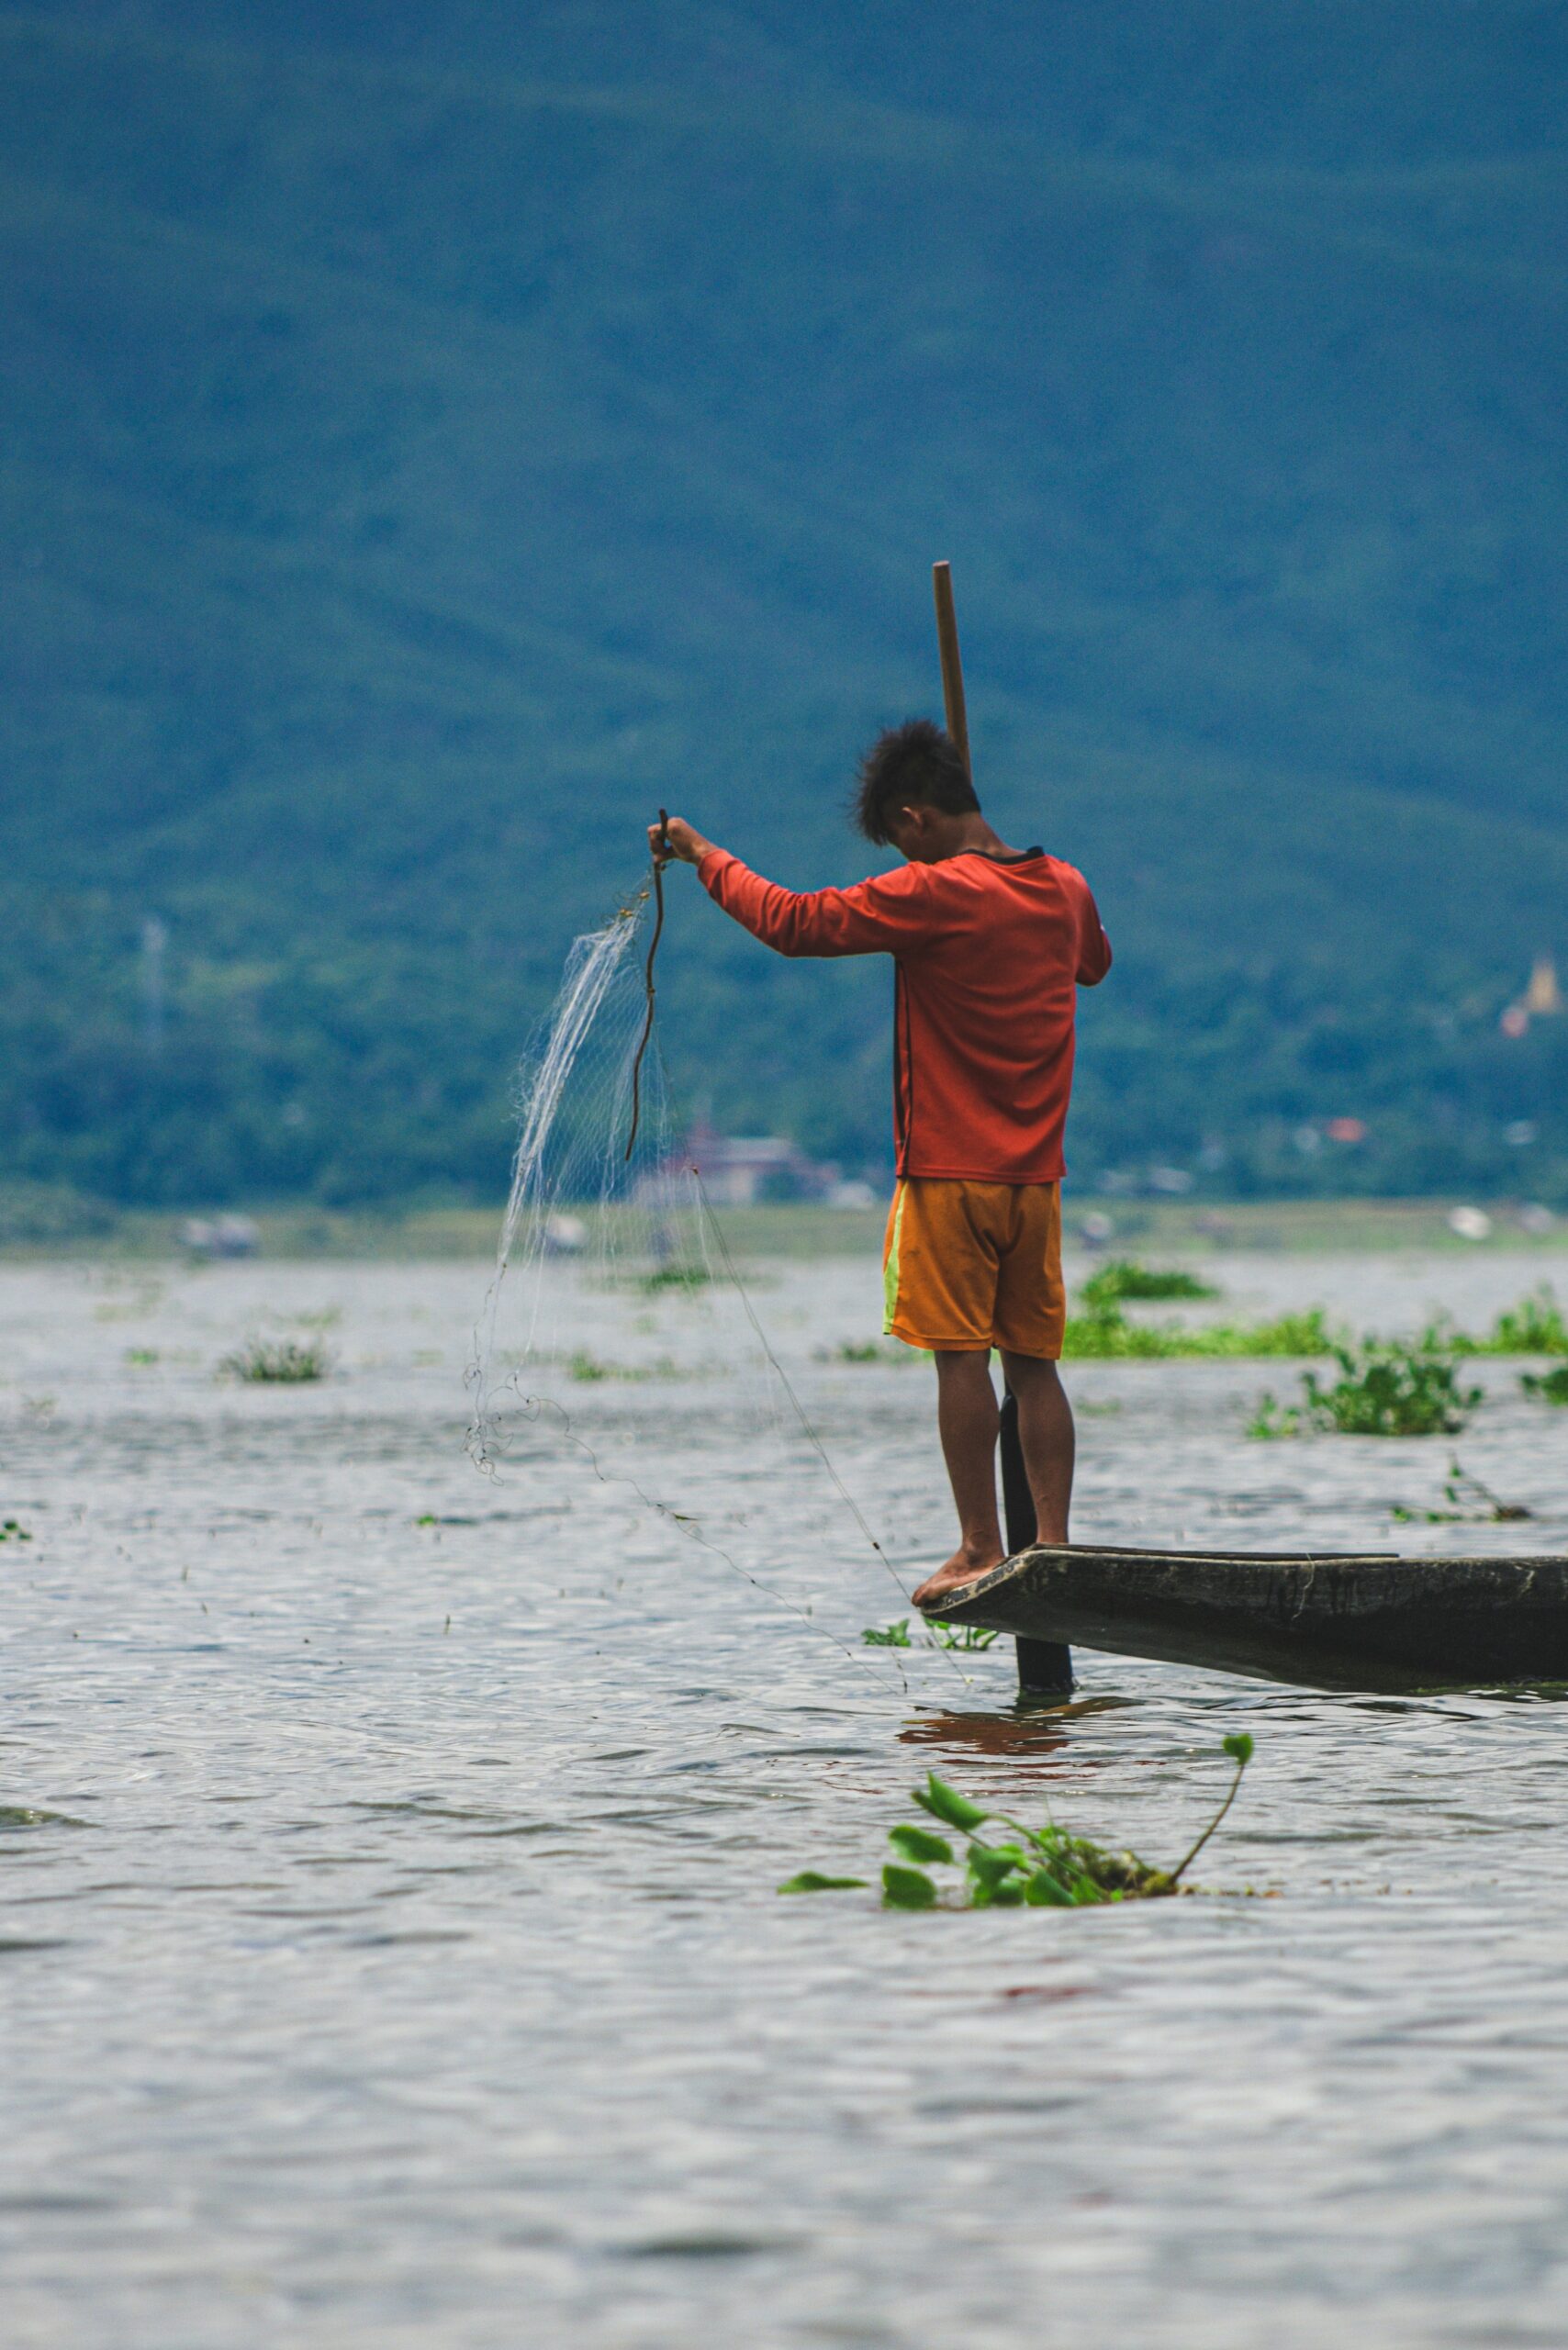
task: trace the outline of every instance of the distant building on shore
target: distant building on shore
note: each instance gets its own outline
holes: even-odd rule
[[[769,1202],[810,1201],[850,1209],[876,1204],[877,1194],[870,1184],[856,1179],[846,1181],[837,1164],[814,1161],[790,1138],[774,1136],[723,1136],[705,1118],[698,1118],[676,1156],[656,1172],[643,1179],[638,1191],[663,1192],[669,1177],[695,1164],[710,1201],[715,1205],[749,1206]]]
[[[212,1218],[188,1218],[179,1226],[179,1244],[193,1257],[214,1259],[243,1258],[256,1254],[260,1247],[260,1229],[252,1219],[241,1214],[226,1214]]]

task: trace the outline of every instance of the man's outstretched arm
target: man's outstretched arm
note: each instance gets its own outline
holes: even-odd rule
[[[723,910],[768,946],[789,957],[830,957],[877,952],[897,952],[932,935],[933,921],[931,867],[911,864],[848,889],[796,893],[769,882],[678,818],[670,818],[666,827],[667,849],[661,845],[659,825],[649,826],[650,849],[662,863],[674,859],[695,865],[704,887]]]
[[[1076,976],[1078,985],[1091,987],[1100,984],[1112,967],[1112,949],[1092,893],[1086,884],[1082,884],[1082,905],[1081,911],[1080,957]]]

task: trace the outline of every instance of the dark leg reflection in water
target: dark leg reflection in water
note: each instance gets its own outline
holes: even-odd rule
[[[937,1748],[959,1756],[1046,1756],[1070,1747],[1070,1725],[1085,1717],[1137,1706],[1137,1699],[1106,1694],[1078,1700],[1042,1704],[1021,1698],[1007,1709],[992,1713],[956,1711],[922,1715],[897,1733],[900,1744]],[[1093,1751],[1081,1748],[1074,1754],[1075,1767],[1093,1764]]]

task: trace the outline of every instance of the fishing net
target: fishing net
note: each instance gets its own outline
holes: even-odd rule
[[[680,1543],[700,1545],[797,1615],[806,1607],[799,1569],[833,1563],[842,1584],[847,1553],[875,1569],[879,1605],[903,1595],[874,1530],[778,1360],[690,1154],[678,1146],[651,1011],[648,889],[572,945],[555,1002],[522,1062],[518,1091],[519,1138],[498,1256],[475,1340],[469,1453],[493,1477],[545,1462],[641,1523],[636,1540],[607,1531],[649,1566],[678,1560]],[[644,1538],[651,1522],[662,1539],[651,1551]]]

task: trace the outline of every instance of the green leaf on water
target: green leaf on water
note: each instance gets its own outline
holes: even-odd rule
[[[931,1772],[926,1788],[913,1790],[914,1800],[933,1816],[968,1833],[980,1826],[991,1816],[986,1809],[970,1802]]]
[[[1243,1767],[1250,1761],[1255,1750],[1253,1738],[1246,1732],[1238,1732],[1226,1736],[1223,1741],[1223,1751]]]
[[[1023,1889],[1023,1899],[1026,1906],[1074,1906],[1072,1897],[1048,1868],[1042,1867],[1035,1870],[1025,1881]]]
[[[904,1860],[917,1863],[951,1863],[954,1857],[951,1846],[945,1839],[914,1824],[902,1824],[890,1830],[889,1841]]]
[[[936,1905],[937,1891],[934,1881],[921,1870],[888,1863],[882,1870],[883,1904],[888,1907],[911,1910],[929,1909]]]
[[[863,1888],[868,1881],[855,1878],[824,1874],[815,1871],[805,1870],[777,1888],[779,1894],[799,1894],[831,1890]]]
[[[978,1884],[973,1890],[971,1904],[972,1908],[982,1908],[996,1906],[1021,1906],[1025,1898],[1025,1883],[1014,1874],[996,1885]]]
[[[991,1886],[1000,1884],[1011,1874],[1022,1871],[1026,1865],[1023,1852],[1016,1846],[991,1847],[971,1842],[967,1856],[968,1872],[977,1883]]]

